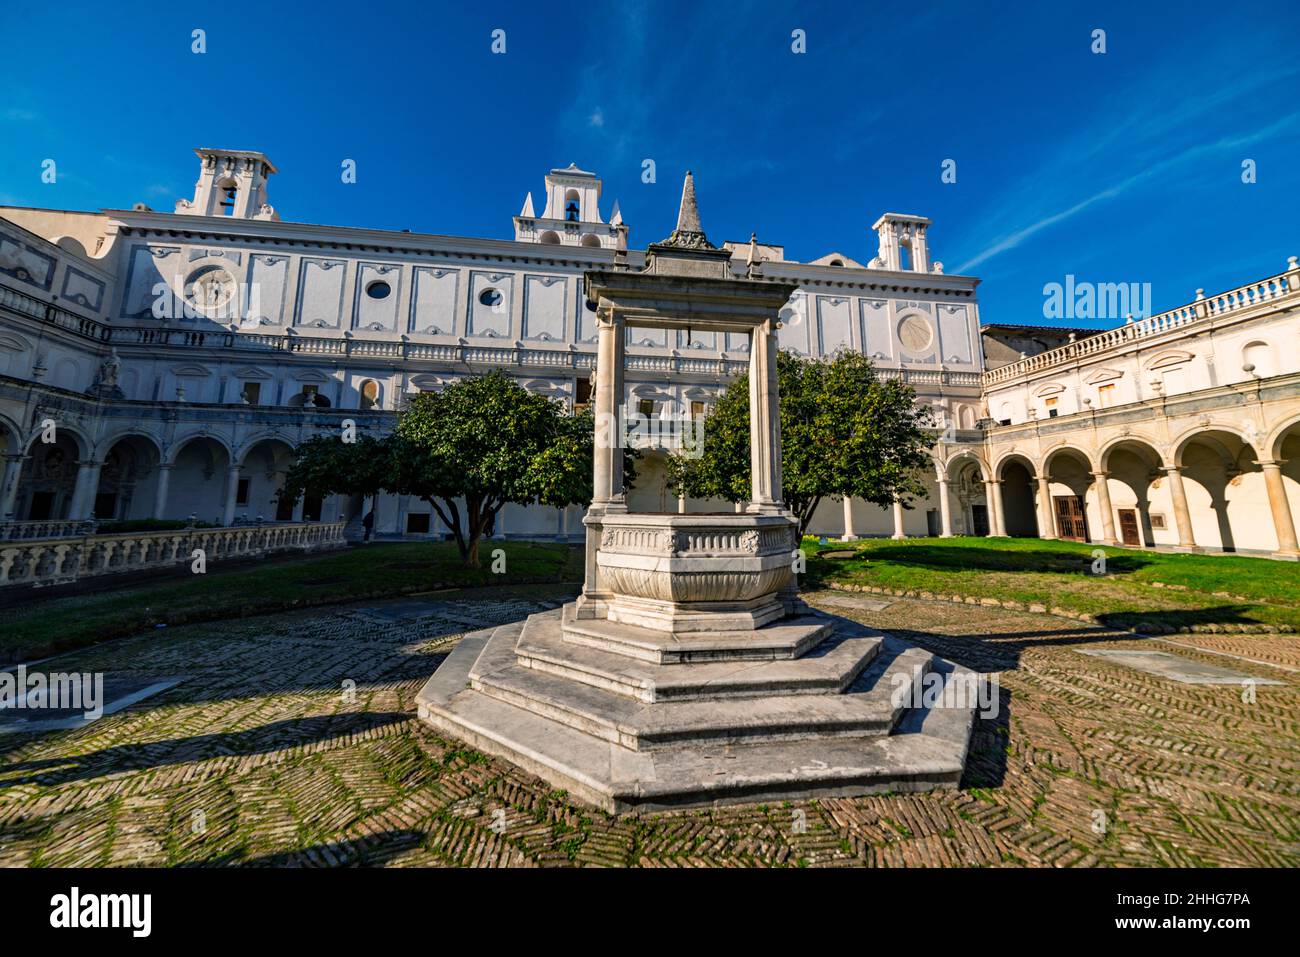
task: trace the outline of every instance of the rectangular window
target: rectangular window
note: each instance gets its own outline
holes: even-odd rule
[[[690,404],[691,416],[694,419],[702,419],[705,415],[705,402],[697,400],[692,400]]]
[[[1100,408],[1109,408],[1113,404],[1114,398],[1114,383],[1110,384],[1105,384],[1098,387],[1098,404]]]
[[[637,407],[640,414],[648,418],[654,416],[656,403],[652,400],[648,399],[642,399],[638,401]]]
[[[241,478],[238,480],[236,502],[237,505],[247,505],[249,501],[250,478]]]
[[[1045,406],[1047,410],[1048,417],[1051,418],[1057,417],[1058,413],[1058,397],[1049,397],[1045,399]]]
[[[1167,528],[1165,515],[1162,513],[1150,513],[1150,520],[1152,529],[1159,530],[1163,530]]]
[[[591,392],[592,390],[590,378],[585,377],[577,379],[576,385],[575,400],[576,405],[580,406],[588,404],[591,400]]]
[[[242,385],[242,395],[247,404],[252,405],[258,405],[260,400],[260,394],[261,382],[244,382]]]
[[[430,530],[430,513],[410,513],[407,515],[406,534],[420,534],[427,535]]]

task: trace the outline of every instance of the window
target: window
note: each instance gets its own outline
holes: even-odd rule
[[[249,501],[250,478],[239,478],[237,486],[236,505],[247,505]]]
[[[580,221],[580,197],[578,191],[570,189],[566,194],[565,207],[565,221],[576,222]]]
[[[241,395],[245,403],[249,405],[259,405],[261,382],[244,382],[242,386]]]
[[[1058,397],[1049,397],[1045,399],[1045,405],[1048,417],[1051,418],[1057,417],[1058,413]]]
[[[1098,406],[1101,408],[1108,408],[1112,406],[1114,399],[1114,393],[1115,387],[1113,383],[1100,385],[1098,388]]]
[[[360,408],[364,410],[373,409],[378,406],[379,392],[379,386],[374,380],[367,380],[361,384],[360,393]]]
[[[481,304],[495,309],[501,306],[504,300],[503,295],[500,290],[493,288],[487,288],[482,291],[478,297]]]
[[[654,416],[656,403],[651,399],[639,399],[637,405],[638,413],[643,416],[649,418]]]
[[[430,513],[425,512],[423,513],[411,513],[407,515],[406,534],[428,534],[430,530]]]
[[[576,383],[575,400],[576,405],[580,406],[588,404],[591,400],[591,395],[592,389],[590,377],[578,378]]]
[[[1157,530],[1162,530],[1166,529],[1166,516],[1162,513],[1154,513],[1154,512],[1149,515],[1152,529]]]
[[[368,284],[365,288],[366,293],[369,297],[378,300],[386,299],[391,293],[391,287],[387,282],[381,281],[375,281]]]
[[[705,403],[700,400],[692,400],[690,404],[690,411],[692,419],[702,419],[705,415]]]

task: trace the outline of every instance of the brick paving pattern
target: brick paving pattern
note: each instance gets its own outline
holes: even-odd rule
[[[1180,635],[1181,645],[1096,629],[1049,615],[898,599],[881,610],[834,608],[999,679],[1002,713],[977,725],[967,777],[960,790],[617,817],[572,804],[537,779],[436,735],[414,718],[413,697],[457,637],[471,630],[522,618],[542,603],[491,599],[435,602],[420,619],[347,608],[171,629],[78,652],[38,668],[103,672],[131,679],[185,675],[184,683],[76,731],[0,736],[0,866],[132,865],[643,866],[1295,866],[1300,863],[1300,693],[1300,637],[1293,635]],[[1161,650],[1285,683],[1255,688],[1252,703],[1238,686],[1185,685],[1073,652],[1087,646]]]

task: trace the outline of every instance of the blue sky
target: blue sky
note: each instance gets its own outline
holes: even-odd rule
[[[526,191],[539,195],[545,170],[574,162],[604,178],[603,214],[617,197],[638,247],[671,231],[683,170],[695,170],[704,224],[714,242],[757,234],[805,262],[835,249],[865,263],[876,253],[870,225],[885,210],[931,217],[930,245],[948,271],[978,275],[983,321],[1043,323],[1043,285],[1072,275],[1092,282],[1150,282],[1156,311],[1278,271],[1300,250],[1300,9],[1296,1],[1231,3],[695,3],[519,4],[267,3],[216,10],[202,4],[57,4],[9,0],[0,70],[0,203],[76,209],[121,208],[141,200],[162,211],[193,192],[199,145],[264,150],[279,167],[270,198],[286,220],[507,238]],[[356,159],[357,183],[342,184],[339,164]],[[194,28],[207,30],[207,53],[190,52]],[[58,183],[41,183],[41,162],[57,161]],[[492,55],[490,34],[504,28],[507,53]],[[1106,30],[1106,54],[1091,53],[1093,29]],[[957,183],[940,182],[945,159],[956,161]],[[806,31],[807,53],[791,52],[794,29]],[[1256,161],[1257,183],[1241,183],[1245,159]],[[657,183],[640,181],[646,158],[656,161]]]

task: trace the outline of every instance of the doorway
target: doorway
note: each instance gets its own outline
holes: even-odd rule
[[[1083,542],[1089,542],[1083,498],[1079,496],[1054,496],[1054,502],[1059,538]]]
[[[1121,540],[1124,545],[1135,546],[1141,546],[1138,524],[1138,517],[1136,509],[1119,509],[1118,514],[1120,522]]]

